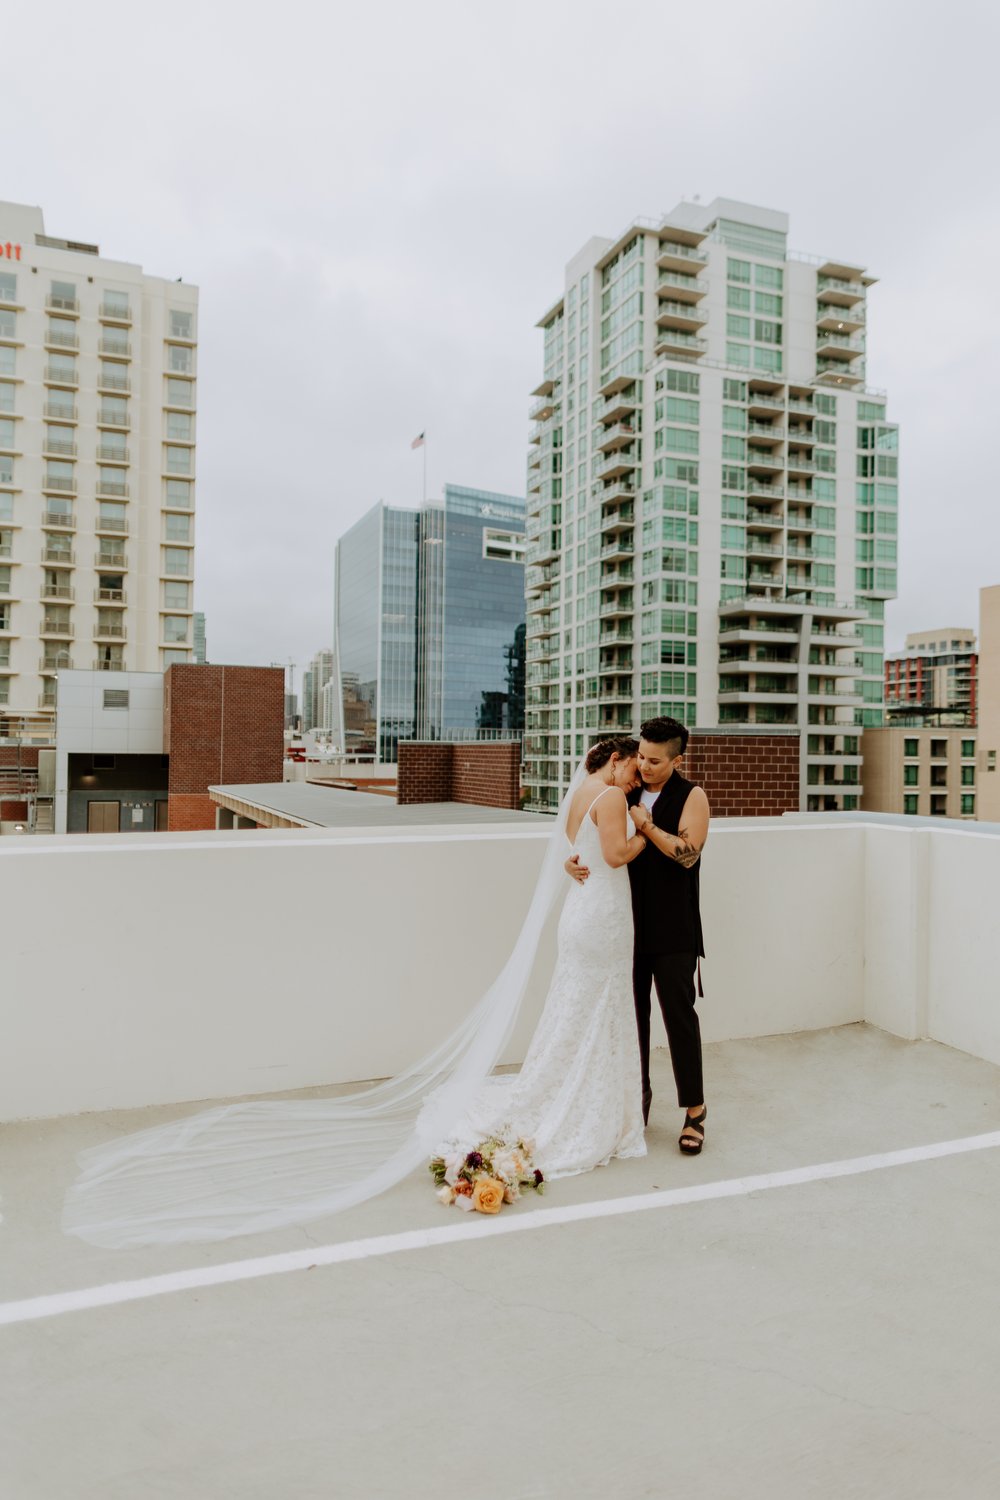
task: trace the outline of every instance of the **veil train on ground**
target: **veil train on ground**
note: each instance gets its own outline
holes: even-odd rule
[[[427,1055],[399,1075],[354,1094],[327,1099],[253,1101],[224,1105],[91,1148],[80,1155],[81,1174],[66,1196],[63,1231],[105,1249],[219,1240],[307,1222],[372,1198],[397,1183],[423,1163],[465,1111],[501,1057],[517,1019],[548,918],[568,884],[563,872],[569,806],[586,773],[580,764],[563,799],[522,929],[503,970],[456,1030]]]

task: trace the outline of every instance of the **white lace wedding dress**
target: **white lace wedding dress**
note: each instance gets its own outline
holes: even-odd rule
[[[617,1157],[640,1157],[646,1154],[641,1105],[641,1071],[632,986],[633,922],[627,867],[612,868],[604,861],[592,803],[581,823],[573,850],[590,869],[589,879],[568,891],[558,927],[558,956],[543,1011],[519,1074],[489,1078],[442,1148],[445,1153],[468,1150],[492,1134],[535,1141],[535,1162],[549,1179],[584,1173]]]

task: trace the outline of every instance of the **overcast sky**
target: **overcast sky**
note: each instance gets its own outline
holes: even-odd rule
[[[205,610],[212,661],[305,663],[332,636],[332,558],[337,537],[375,502],[420,503],[423,465],[410,440],[426,429],[429,494],[447,481],[524,494],[528,394],[540,378],[541,338],[533,323],[562,291],[564,264],[592,234],[617,235],[635,215],[659,216],[685,196],[740,198],[790,213],[790,247],[864,263],[880,281],[870,294],[868,382],[889,389],[889,417],[901,423],[900,599],[887,607],[889,647],[915,628],[976,623],[978,587],[1000,582],[1000,499],[996,482],[1000,121],[996,80],[1000,9],[990,0],[933,6],[895,0],[737,0],[473,4],[201,0],[159,4],[50,1],[4,12],[4,130],[0,198],[43,206],[48,233],[100,243],[103,253],[200,286],[197,607]]]

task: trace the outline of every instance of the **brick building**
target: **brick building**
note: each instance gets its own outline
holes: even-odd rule
[[[210,784],[281,782],[283,776],[285,691],[283,667],[179,665],[170,668],[164,679],[163,749],[169,760],[168,783],[168,826],[171,831],[216,828],[215,806],[206,791]]]

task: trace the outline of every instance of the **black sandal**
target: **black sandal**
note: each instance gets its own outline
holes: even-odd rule
[[[678,1141],[679,1148],[683,1154],[696,1155],[701,1152],[704,1142],[704,1123],[707,1117],[707,1106],[704,1106],[700,1115],[696,1117],[687,1116]],[[699,1138],[695,1141],[682,1132],[689,1130],[694,1130]]]

